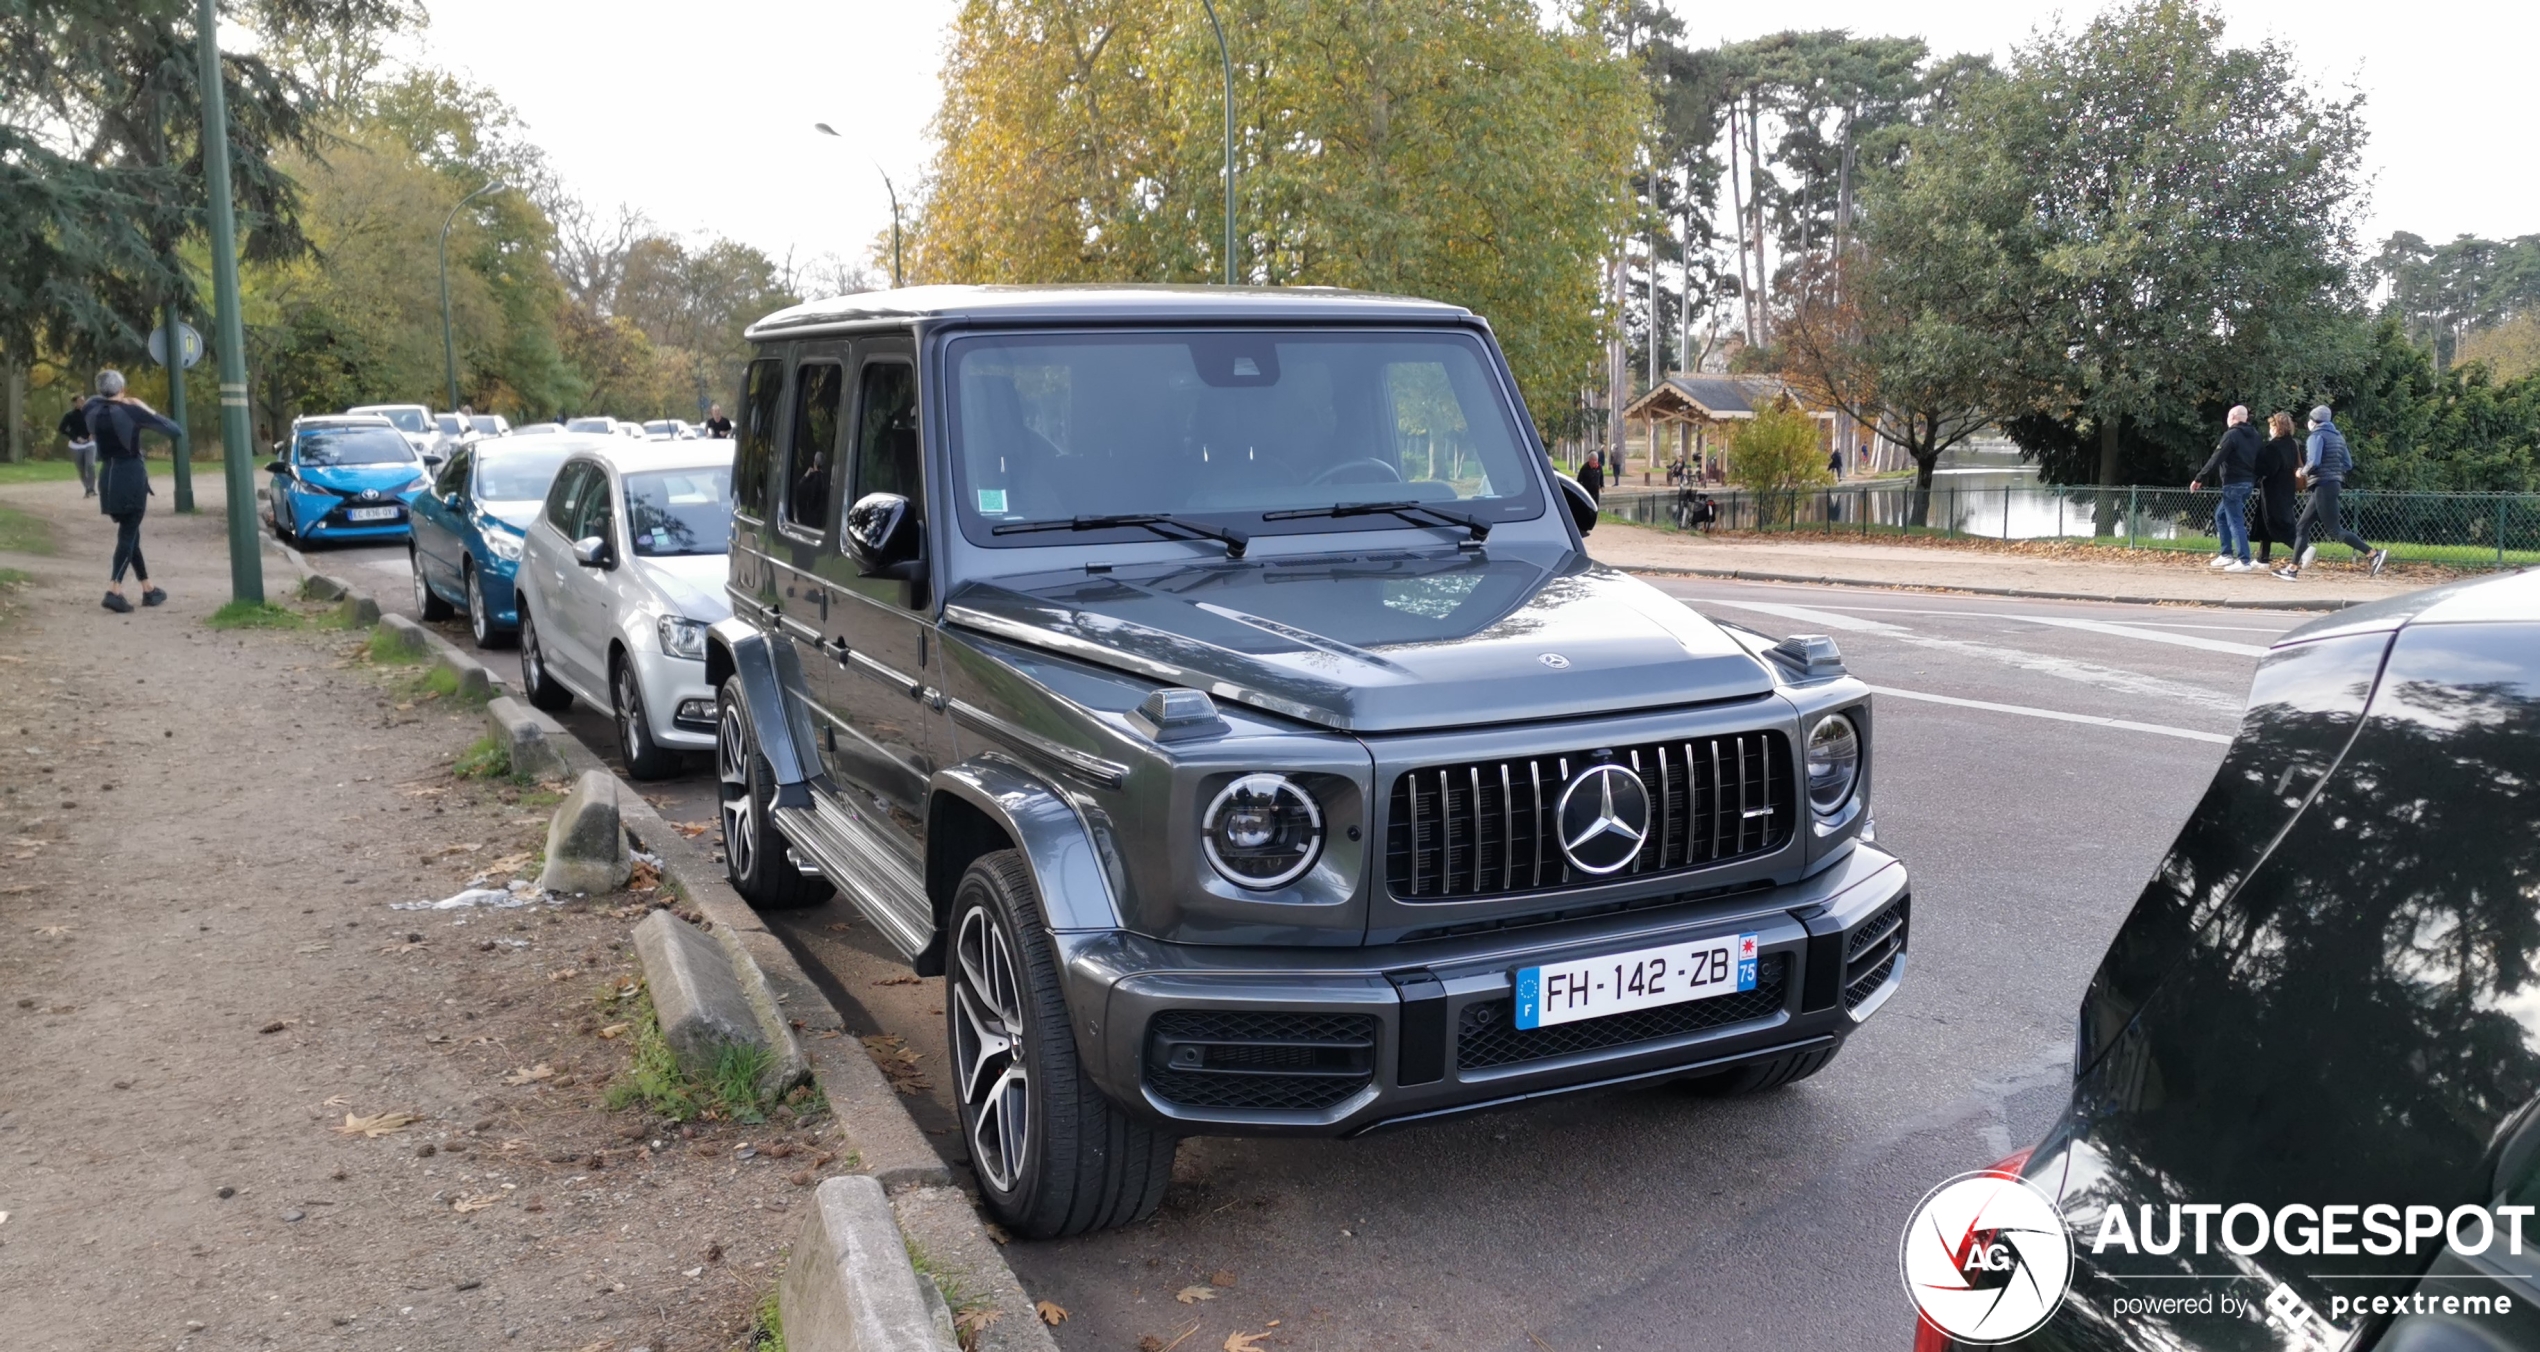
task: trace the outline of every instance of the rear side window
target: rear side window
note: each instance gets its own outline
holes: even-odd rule
[[[733,496],[736,511],[756,520],[766,512],[776,423],[781,404],[783,365],[777,358],[760,358],[748,364],[738,409]]]
[[[449,460],[441,469],[436,479],[435,491],[444,496],[460,492],[467,483],[473,458],[469,450],[461,449],[452,455]]]
[[[796,401],[780,516],[782,523],[813,535],[824,533],[843,392],[843,368],[835,362],[805,362],[798,367]]]
[[[569,465],[558,475],[547,499],[546,517],[569,541],[584,538],[581,527],[595,488],[605,484],[604,474],[597,467],[587,462],[578,462]]]
[[[923,489],[913,368],[905,362],[888,361],[868,363],[861,371],[855,489],[856,497],[879,492],[903,496],[916,508],[918,520],[923,520]]]

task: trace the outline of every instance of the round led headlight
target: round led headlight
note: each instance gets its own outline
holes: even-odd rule
[[[1310,794],[1280,775],[1259,773],[1237,778],[1216,795],[1203,818],[1203,844],[1211,864],[1228,880],[1246,889],[1265,890],[1282,887],[1306,873],[1318,857],[1325,836],[1318,805]]]
[[[1860,757],[1860,737],[1856,726],[1848,714],[1836,713],[1819,720],[1811,731],[1806,743],[1806,772],[1808,795],[1812,807],[1819,815],[1831,815],[1846,805],[1856,784]]]

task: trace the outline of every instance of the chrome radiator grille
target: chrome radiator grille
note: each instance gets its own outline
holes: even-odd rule
[[[1788,842],[1796,822],[1796,796],[1788,736],[1776,730],[1612,747],[1611,760],[1634,769],[1648,789],[1652,818],[1638,858],[1616,874],[1590,875],[1571,868],[1560,849],[1556,816],[1563,787],[1602,754],[1595,750],[1426,767],[1401,773],[1392,783],[1386,827],[1386,873],[1392,895],[1408,901],[1512,895],[1592,881],[1638,877],[1693,868],[1776,850]]]

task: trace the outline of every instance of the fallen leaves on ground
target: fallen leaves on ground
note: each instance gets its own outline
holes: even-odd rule
[[[412,953],[420,950],[426,946],[425,942],[415,937],[382,946],[377,950],[380,954],[395,955]]]
[[[1000,1225],[993,1222],[984,1222],[986,1232],[993,1242],[1002,1245],[1009,1244],[1012,1238],[1011,1234]]]
[[[861,1040],[871,1057],[889,1080],[894,1090],[904,1094],[921,1095],[930,1092],[932,1087],[919,1068],[919,1054],[908,1046],[901,1036],[893,1034],[864,1035]]]
[[[550,1064],[541,1062],[529,1067],[517,1068],[502,1078],[504,1085],[517,1086],[553,1078],[556,1072]]]
[[[34,931],[38,935],[46,937],[58,937],[66,935],[72,932],[72,927],[68,925],[49,925],[36,927]]]
[[[715,828],[715,823],[708,821],[702,822],[669,822],[670,826],[684,836],[692,839],[700,836]]]
[[[1062,1324],[1068,1317],[1068,1312],[1062,1307],[1051,1301],[1043,1300],[1035,1304],[1035,1313],[1045,1323],[1052,1326]]]
[[[976,1348],[979,1335],[1001,1318],[1002,1312],[991,1307],[979,1306],[966,1309],[955,1315],[954,1325],[960,1347],[968,1352]]]
[[[347,1112],[343,1123],[333,1128],[338,1134],[351,1137],[377,1138],[403,1129],[423,1119],[418,1115],[407,1111],[394,1110],[368,1116],[360,1116]]]
[[[464,1214],[489,1208],[501,1200],[501,1194],[478,1194],[454,1199],[451,1205],[451,1211]]]
[[[598,1030],[598,1036],[604,1039],[615,1039],[623,1035],[631,1029],[632,1024],[628,1022],[621,1022],[606,1026]]]
[[[260,1035],[267,1035],[281,1032],[297,1020],[284,1019],[272,1021],[262,1026],[257,1030]]]
[[[1222,1352],[1263,1352],[1262,1342],[1271,1336],[1267,1328],[1263,1332],[1250,1334],[1238,1332],[1229,1334],[1222,1346]]]
[[[1221,1269],[1212,1274],[1210,1281],[1211,1285],[1222,1288],[1231,1288],[1237,1284],[1237,1278],[1233,1272]]]
[[[1218,1298],[1219,1292],[1211,1287],[1200,1285],[1191,1285],[1183,1288],[1175,1294],[1175,1298],[1177,1302],[1189,1305]]]
[[[874,981],[873,985],[885,987],[915,985],[921,984],[926,979],[909,973],[909,975],[900,975]]]
[[[656,891],[660,883],[659,868],[647,861],[639,859],[633,862],[626,890],[634,892]]]

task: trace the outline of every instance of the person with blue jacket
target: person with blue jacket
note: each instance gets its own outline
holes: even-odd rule
[[[2339,500],[2344,479],[2353,467],[2351,452],[2325,404],[2310,411],[2310,432],[2300,473],[2311,489],[2296,530],[2293,558],[2274,571],[2274,577],[2293,582],[2315,557],[2314,532],[2339,541],[2366,558],[2370,573],[2377,576],[2387,563],[2388,550],[2376,548],[2342,523]]]

